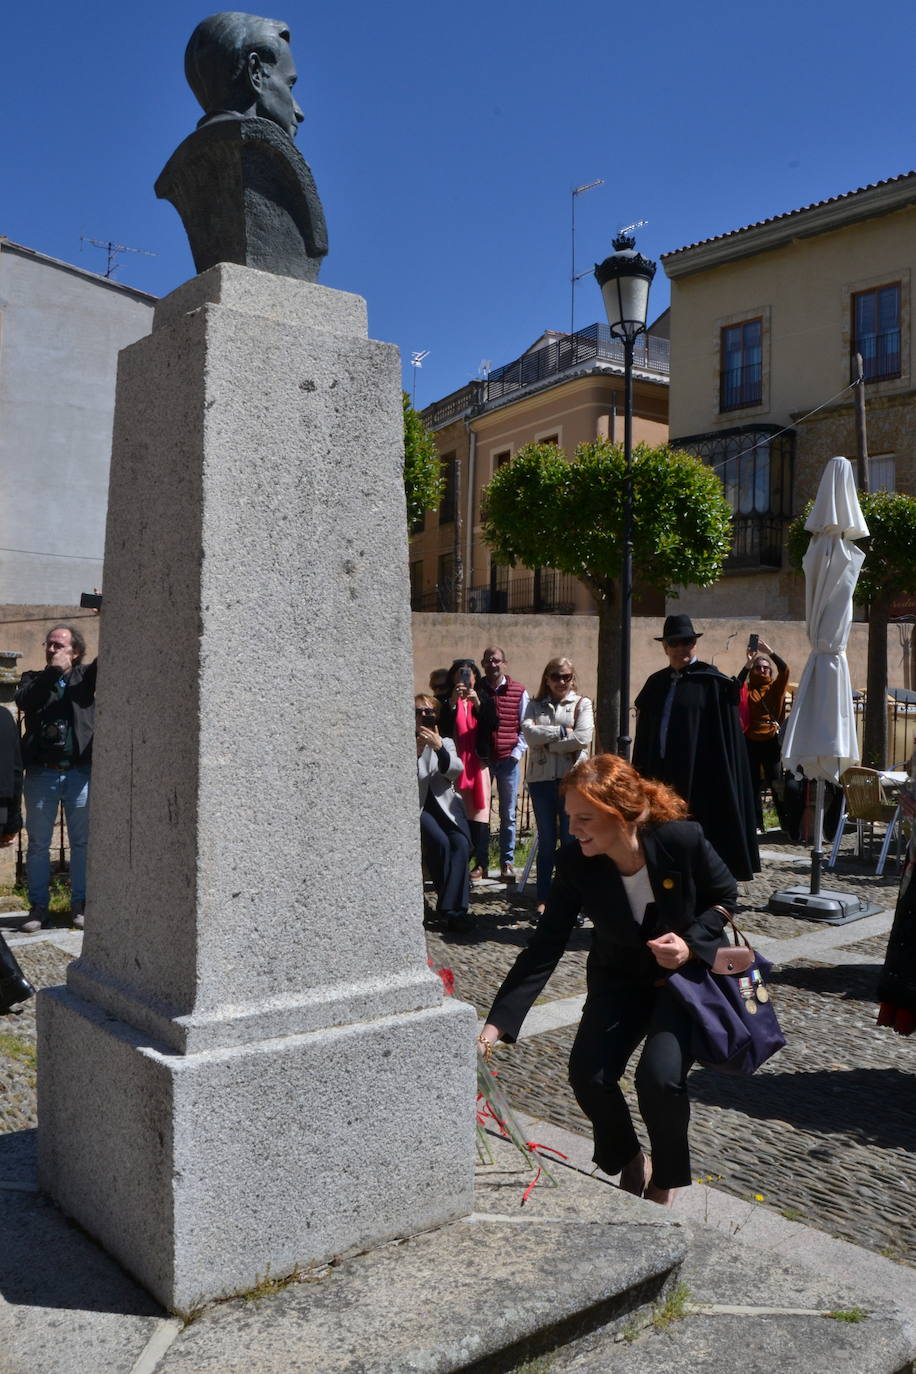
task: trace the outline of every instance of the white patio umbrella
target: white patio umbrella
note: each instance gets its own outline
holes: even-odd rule
[[[856,490],[852,467],[845,457],[834,457],[828,462],[821,479],[813,508],[804,526],[813,534],[803,561],[806,584],[806,626],[811,647],[785,731],[782,749],[785,768],[803,768],[807,778],[838,782],[842,771],[859,761],[852,692],[846,651],[852,620],[853,596],[865,554],[853,541],[868,536]]]
[[[868,536],[856,490],[852,467],[845,457],[834,457],[828,462],[821,479],[813,508],[804,526],[813,534],[803,561],[806,584],[806,624],[811,650],[800,681],[781,747],[785,769],[803,769],[806,777],[817,782],[810,893],[819,894],[825,787],[827,781],[838,783],[843,770],[859,761],[851,681],[845,652],[852,622],[853,596],[865,554],[853,541]],[[785,910],[785,899],[794,894],[797,909],[791,914],[803,914],[808,903],[797,896],[805,889],[790,889],[788,893],[774,894],[773,903]],[[843,894],[822,894],[838,900],[826,904],[845,909]],[[815,919],[830,919],[821,910]]]

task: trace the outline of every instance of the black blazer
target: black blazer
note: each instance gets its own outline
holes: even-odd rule
[[[733,908],[737,894],[735,880],[705,838],[699,825],[689,821],[672,821],[644,830],[642,837],[647,869],[655,901],[647,907],[641,928],[635,922],[616,865],[606,856],[585,857],[575,840],[560,849],[546,909],[526,949],[522,950],[502,985],[487,1019],[500,1029],[504,1040],[514,1042],[525,1016],[559,962],[579,912],[591,918],[594,930],[587,966],[588,994],[606,989],[613,983],[646,985],[647,995],[663,972],[644,942],[671,931],[680,935],[698,958],[709,966],[719,948],[728,943],[723,915],[714,906]]]
[[[79,661],[69,671],[64,699],[69,704],[78,753],[77,763],[84,768],[90,765],[94,725],[97,659],[86,665]],[[42,711],[52,702],[56,705],[54,692],[61,673],[59,669],[48,666],[39,671],[27,671],[22,676],[15,697],[15,702],[25,715],[25,733],[22,746],[23,760],[27,769],[34,761],[34,750],[37,733],[40,727]]]

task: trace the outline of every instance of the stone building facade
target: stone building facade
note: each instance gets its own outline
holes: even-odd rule
[[[116,371],[118,352],[150,331],[155,297],[50,257],[0,237],[0,469],[0,604],[77,604],[81,592],[101,584]]]
[[[701,454],[721,475],[734,511],[734,544],[726,574],[714,588],[690,594],[691,610],[704,617],[747,613],[781,619],[804,617],[804,583],[787,565],[783,545],[785,526],[814,494],[826,460],[838,454],[854,459],[857,451],[851,368],[854,352],[864,357],[870,488],[916,493],[916,383],[913,372],[911,277],[916,260],[916,174],[912,172],[685,247],[661,257],[671,283],[671,353],[670,422],[673,444]]]

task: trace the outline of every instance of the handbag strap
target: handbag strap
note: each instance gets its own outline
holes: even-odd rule
[[[725,921],[731,928],[733,935],[733,944],[736,946],[743,946],[749,949],[751,948],[750,942],[746,935],[739,929],[734,920],[731,912],[724,906],[716,904],[711,909],[720,913],[723,917]]]

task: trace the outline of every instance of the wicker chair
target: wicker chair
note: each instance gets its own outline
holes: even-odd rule
[[[850,767],[839,778],[843,789],[843,803],[834,839],[828,869],[835,867],[846,818],[857,821],[857,849],[859,857],[863,855],[864,826],[867,822],[872,829],[875,821],[887,826],[876,869],[876,876],[882,876],[892,838],[897,834],[897,855],[899,864],[901,851],[901,835],[900,831],[901,809],[899,803],[886,794],[879,771],[861,767]]]

